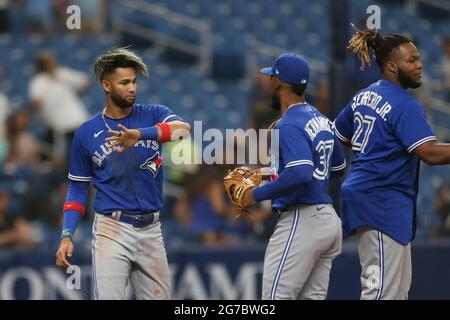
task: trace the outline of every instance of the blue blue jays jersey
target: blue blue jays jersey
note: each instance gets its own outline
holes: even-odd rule
[[[147,105],[133,104],[132,110],[128,116],[120,119],[112,119],[105,115],[103,120],[101,113],[95,115],[81,126],[76,132],[73,139],[69,169],[69,179],[76,181],[92,182],[97,191],[94,206],[95,211],[102,213],[110,213],[117,210],[138,213],[161,210],[163,203],[163,196],[162,192],[163,174],[161,165],[162,145],[156,141],[150,140],[140,140],[131,148],[120,154],[112,151],[111,142],[106,142],[105,138],[110,137],[105,121],[112,130],[118,130],[118,125],[121,124],[128,128],[137,128],[150,127],[161,122],[168,122],[182,119],[174,114],[170,109],[162,105]]]
[[[312,181],[304,188],[301,188],[287,196],[284,196],[273,200],[272,205],[273,209],[283,209],[300,204],[310,204],[333,203],[327,192],[328,181],[330,176],[330,171],[338,171],[344,169],[346,164],[338,140],[334,133],[333,125],[331,121],[320,113],[317,109],[307,103],[291,105],[274,128],[278,129],[279,141],[279,151],[273,149],[271,152],[272,169],[279,175],[287,168],[300,165],[309,165],[314,168]]]
[[[340,113],[335,121],[336,133],[342,141],[351,142],[355,157],[352,163],[352,168],[342,185],[341,196],[341,216],[343,223],[344,235],[348,235],[354,232],[357,227],[368,226],[382,231],[399,242],[405,244],[409,243],[414,237],[415,231],[415,212],[418,184],[419,158],[412,151],[418,146],[428,141],[436,140],[427,121],[424,109],[418,100],[399,86],[387,80],[380,80],[357,93],[346,107]]]

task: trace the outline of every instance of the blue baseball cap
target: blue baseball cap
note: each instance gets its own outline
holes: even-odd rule
[[[273,76],[279,78],[280,80],[288,82],[292,84],[306,84],[309,79],[309,66],[307,62],[304,58],[299,55],[292,53],[284,53],[277,58],[274,63],[272,67],[263,68],[259,71],[263,74]]]

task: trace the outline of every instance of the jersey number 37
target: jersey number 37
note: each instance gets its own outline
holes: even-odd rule
[[[330,163],[331,157],[334,147],[334,140],[322,140],[317,144],[316,149],[320,157],[319,160],[319,165],[315,169],[313,173],[314,178],[321,180],[326,180],[329,176]]]

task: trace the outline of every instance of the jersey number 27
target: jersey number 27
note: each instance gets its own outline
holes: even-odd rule
[[[354,112],[354,121],[356,128],[353,135],[351,143],[352,143],[352,150],[358,152],[364,153],[366,147],[370,137],[376,118],[372,116],[366,115],[363,116],[360,112]]]

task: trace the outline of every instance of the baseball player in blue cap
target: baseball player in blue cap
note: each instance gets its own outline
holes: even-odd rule
[[[352,148],[355,157],[352,163],[352,168],[342,185],[340,214],[343,222],[344,237],[356,233],[361,271],[361,299],[407,299],[412,277],[410,242],[414,239],[416,227],[416,205],[420,159],[430,165],[450,164],[450,145],[438,143],[426,118],[424,107],[415,97],[408,93],[406,89],[420,87],[422,66],[419,52],[409,38],[398,34],[390,34],[383,37],[375,31],[357,31],[350,41],[349,46],[361,59],[363,65],[371,62],[371,48],[382,73],[381,79],[356,93],[335,120],[336,134],[344,144]]]
[[[95,214],[93,225],[92,260],[94,293],[96,299],[126,299],[126,287],[129,281],[137,299],[170,299],[169,270],[159,219],[159,212],[163,205],[163,195],[162,191],[163,175],[161,164],[162,143],[189,136],[190,126],[166,106],[153,104],[149,105],[136,104],[135,99],[137,92],[137,75],[148,75],[147,67],[135,53],[125,48],[111,49],[96,59],[94,67],[95,74],[100,82],[105,94],[106,102],[104,110],[87,121],[77,130],[73,139],[69,169],[69,185],[64,210],[64,222],[61,242],[56,255],[56,264],[66,269],[70,264],[67,258],[72,256],[73,249],[72,238],[78,223],[85,210],[89,183],[93,184],[97,191],[94,204]]]
[[[273,93],[272,106],[281,109],[282,117],[273,128],[279,131],[279,150],[271,150],[271,165],[276,177],[273,181],[261,186],[246,190],[243,196],[244,206],[250,206],[260,201],[271,199],[273,210],[279,217],[275,230],[269,241],[264,260],[262,299],[326,299],[332,261],[341,251],[342,234],[340,219],[333,208],[331,198],[326,192],[330,176],[342,174],[346,164],[331,121],[323,115],[313,106],[306,102],[304,94],[309,80],[309,67],[305,59],[296,54],[286,53],[278,57],[271,67],[261,69],[262,73],[271,77]]]

